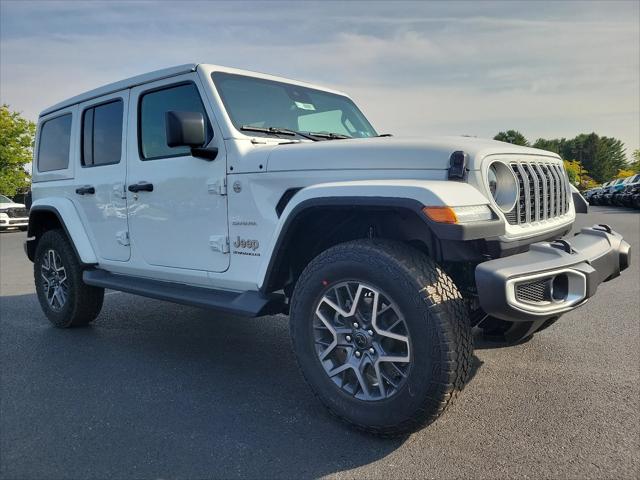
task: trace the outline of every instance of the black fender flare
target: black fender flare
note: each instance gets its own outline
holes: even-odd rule
[[[427,217],[422,211],[424,207],[421,202],[411,198],[394,197],[354,196],[337,196],[335,197],[323,197],[307,199],[295,206],[286,218],[273,248],[260,290],[263,294],[273,290],[278,268],[286,256],[286,248],[295,233],[297,222],[316,209],[325,208],[369,208],[391,210],[402,210],[414,214],[425,224],[425,236],[429,236],[438,240],[452,240],[463,241],[496,237],[505,234],[505,222],[497,218],[493,220],[475,222],[467,224],[447,224],[435,222]]]
[[[36,235],[38,228],[38,222],[34,221],[35,214],[46,212],[52,214],[57,218],[58,222],[62,227],[80,263],[84,265],[90,265],[95,263],[87,263],[82,261],[82,257],[76,246],[72,236],[62,216],[57,208],[51,205],[35,205],[30,209],[27,239],[24,244],[25,252],[30,261],[34,261],[38,239]]]

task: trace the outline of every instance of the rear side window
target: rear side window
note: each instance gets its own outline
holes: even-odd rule
[[[66,114],[59,117],[46,121],[42,124],[41,129],[38,151],[38,159],[37,163],[39,172],[45,172],[66,169],[69,163],[70,143],[72,116],[71,114]]]
[[[84,111],[83,116],[82,139],[82,166],[95,166],[115,164],[120,162],[121,154],[123,119],[123,103],[121,99],[112,102],[93,107]]]
[[[140,100],[139,131],[140,152],[143,160],[185,155],[189,155],[191,150],[187,147],[168,147],[166,142],[165,121],[165,115],[166,111],[200,112],[204,116],[207,128],[207,143],[213,136],[212,128],[195,84],[189,83],[150,92],[143,95]]]

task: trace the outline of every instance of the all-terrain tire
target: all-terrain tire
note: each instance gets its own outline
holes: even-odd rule
[[[45,232],[38,242],[34,260],[34,277],[38,299],[43,311],[51,323],[56,327],[63,328],[87,325],[97,317],[102,307],[104,295],[104,289],[86,285],[82,280],[82,267],[64,231],[56,229]],[[48,272],[53,264],[51,258],[56,255],[56,264],[60,260],[64,278],[67,284],[65,291],[65,300],[61,305],[57,299],[52,306],[49,300],[50,294],[47,287],[48,282],[43,278],[43,269]]]
[[[408,434],[436,420],[445,410],[469,379],[473,353],[472,335],[466,305],[454,282],[437,263],[415,248],[399,242],[376,240],[357,240],[335,246],[323,252],[309,263],[298,280],[292,298],[290,314],[290,331],[294,349],[301,372],[314,393],[333,415],[361,430],[387,437]],[[411,343],[410,368],[403,385],[390,397],[377,400],[363,400],[347,393],[329,378],[314,347],[313,322],[317,305],[331,287],[344,281],[361,282],[381,290],[392,299],[402,312]]]

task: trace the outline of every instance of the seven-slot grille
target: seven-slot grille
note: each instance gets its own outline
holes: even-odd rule
[[[553,218],[565,214],[569,210],[570,200],[569,184],[563,167],[559,165],[539,162],[514,162],[509,164],[519,184],[519,198],[512,210],[504,215],[510,224],[524,224]]]
[[[28,211],[26,208],[9,208],[6,213],[8,217],[13,218],[22,218],[27,217],[29,216]]]

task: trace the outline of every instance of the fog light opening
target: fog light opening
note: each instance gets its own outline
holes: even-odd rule
[[[554,277],[552,281],[551,289],[551,293],[552,299],[556,302],[561,302],[567,300],[569,291],[569,280],[567,274],[559,274]]]

